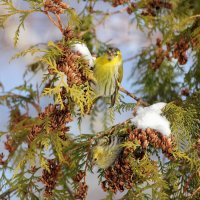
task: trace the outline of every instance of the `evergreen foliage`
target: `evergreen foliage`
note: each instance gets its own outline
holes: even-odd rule
[[[99,140],[109,142],[113,136],[120,138],[122,150],[115,162],[110,168],[98,170],[98,178],[103,190],[108,193],[105,200],[114,199],[116,192],[124,192],[122,199],[156,199],[160,200],[169,199],[189,199],[196,200],[200,198],[200,91],[200,2],[193,0],[107,0],[101,2],[102,6],[106,5],[113,6],[112,11],[96,10],[95,4],[100,1],[94,0],[87,1],[81,0],[76,0],[85,4],[80,13],[70,6],[68,1],[54,0],[20,0],[26,4],[26,9],[18,8],[14,0],[0,0],[0,28],[9,27],[8,19],[17,15],[19,20],[13,41],[15,47],[20,41],[20,30],[26,27],[26,21],[29,16],[38,13],[42,14],[49,19],[62,34],[62,38],[58,41],[50,41],[46,44],[37,44],[14,55],[11,60],[26,56],[27,54],[38,55],[37,61],[27,66],[24,77],[29,74],[36,76],[42,71],[44,80],[34,85],[25,80],[23,85],[17,86],[9,91],[5,91],[3,85],[0,81],[0,106],[5,106],[10,110],[9,123],[6,131],[0,131],[1,141],[4,145],[0,155],[0,199],[16,198],[25,199],[87,199],[88,186],[86,180],[87,172],[93,173],[93,163],[91,157],[92,150]],[[99,41],[96,35],[95,25],[105,23],[111,15],[127,13],[127,20],[136,22],[139,30],[148,34],[148,38],[153,38],[156,32],[160,37],[146,48],[139,51],[137,55],[129,59],[132,63],[132,75],[123,79],[129,78],[136,90],[129,92],[122,88],[113,107],[111,107],[109,98],[97,98],[93,86],[95,79],[92,69],[84,58],[69,48],[74,44],[85,42],[92,53],[99,56],[106,50],[107,44]],[[161,133],[151,129],[141,130],[134,127],[130,120],[114,125],[116,115],[124,113],[133,112],[133,118],[138,106],[150,104],[161,101],[168,102],[162,114],[170,121],[172,133],[168,138]],[[91,133],[75,135],[70,131],[70,122],[75,121],[78,127],[86,116],[90,117]],[[48,105],[43,109],[39,100],[44,96],[53,97],[53,103]],[[97,133],[95,124],[102,115],[102,131]],[[37,116],[31,116],[29,110],[34,108]],[[127,102],[124,95],[130,96],[133,101]],[[131,92],[135,92],[144,98],[141,99]],[[42,91],[38,89],[37,84],[41,85]],[[8,171],[12,176],[11,178],[7,176]]]

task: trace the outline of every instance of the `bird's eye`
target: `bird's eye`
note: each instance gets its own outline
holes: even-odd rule
[[[97,161],[97,158],[94,158],[94,161]]]

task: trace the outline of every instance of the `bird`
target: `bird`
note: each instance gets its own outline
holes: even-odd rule
[[[113,47],[108,47],[107,51],[101,56],[97,57],[94,61],[94,76],[96,80],[95,90],[97,97],[97,98],[102,97],[110,97],[111,99],[111,107],[114,106],[116,100],[116,96],[118,92],[123,76],[123,64],[121,51],[117,48]]]
[[[104,137],[99,139],[96,145],[93,147],[92,152],[92,162],[102,169],[106,169],[112,165],[119,155],[122,149],[121,145],[121,141],[118,136],[111,136],[109,139]]]

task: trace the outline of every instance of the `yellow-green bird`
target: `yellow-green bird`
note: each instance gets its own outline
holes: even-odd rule
[[[106,53],[99,57],[94,61],[94,76],[96,80],[96,86],[95,90],[97,95],[97,97],[111,97],[111,106],[115,105],[116,96],[118,92],[120,84],[122,80],[123,74],[123,67],[122,56],[120,50],[116,48],[110,47],[107,51]]]
[[[96,145],[92,150],[92,162],[98,166],[100,168],[105,169],[112,165],[115,161],[119,155],[122,149],[121,144],[120,138],[117,136],[112,136],[111,135],[110,140],[109,142],[106,137],[99,139],[97,144]]]

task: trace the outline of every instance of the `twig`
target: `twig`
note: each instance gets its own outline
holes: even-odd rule
[[[189,198],[191,200],[192,200],[195,195],[199,192],[200,192],[200,185],[192,194]]]
[[[136,56],[132,56],[128,58],[123,60],[123,63],[131,61],[136,58]]]
[[[197,173],[199,172],[195,173],[194,173],[191,175],[186,183],[182,193],[183,196],[184,192],[185,194],[187,190],[191,181],[195,174],[196,176]],[[197,194],[200,189],[200,185],[193,193],[189,198],[190,199],[194,198],[192,197],[195,196]]]
[[[56,16],[59,26],[59,28],[63,34],[62,22],[61,24],[61,22],[60,15],[56,14],[54,15]]]
[[[113,12],[104,12],[96,10],[91,10],[90,13],[93,14],[93,13],[99,15],[103,16],[102,17],[95,26],[97,27],[98,26],[105,22],[106,17],[109,17],[113,15],[122,13],[126,11],[128,9],[124,8],[123,9]]]
[[[64,186],[68,193],[70,197],[70,198],[74,200],[75,199],[73,193],[69,187],[65,181]]]
[[[200,17],[200,14],[196,14],[196,15],[191,16],[188,18],[195,18]]]
[[[41,108],[40,108],[39,104],[35,103],[34,101],[30,101],[29,98],[28,98],[24,96],[12,93],[9,93],[9,94],[5,96],[13,98],[18,98],[22,99],[27,102],[27,103],[32,105],[39,114],[41,112]]]
[[[104,136],[108,135],[112,135],[115,131],[120,129],[121,127],[125,128],[126,127],[128,128],[130,124],[131,126],[131,118],[130,118],[128,119],[127,120],[123,122],[113,126],[107,131],[103,131],[96,133],[94,137],[92,138],[96,140],[96,139],[101,138]],[[126,132],[125,130],[124,132]]]
[[[92,10],[90,11],[93,15],[93,13],[100,15],[109,16],[122,13],[128,10],[126,9],[128,8],[123,8],[123,9],[112,12],[104,12],[97,10]]]
[[[60,29],[60,30],[63,34],[63,31],[62,27],[59,27],[61,26],[54,21],[56,20],[52,20],[54,19],[49,15],[47,11],[43,11],[46,16],[47,14],[47,16],[50,20],[50,22],[51,20],[53,24]],[[59,22],[58,21],[58,23],[59,23]]]
[[[5,197],[9,195],[17,189],[16,187],[12,188],[11,188],[4,192],[5,193],[0,194],[0,199],[4,199]]]
[[[128,96],[132,98],[136,101],[137,101],[139,105],[148,106],[149,104],[141,99],[142,98],[138,98],[137,96],[132,93],[131,93],[121,86],[120,85],[119,90],[124,93]]]
[[[182,194],[186,193],[187,190],[189,186],[190,182],[194,175],[193,173],[189,178],[184,187]]]

